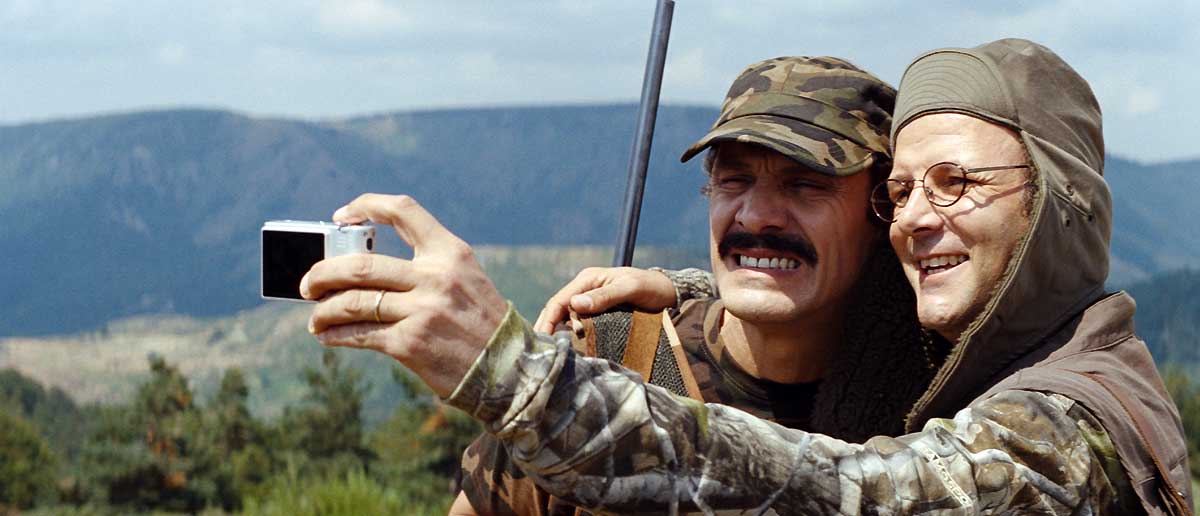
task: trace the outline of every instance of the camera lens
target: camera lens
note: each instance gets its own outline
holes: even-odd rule
[[[372,251],[373,249],[373,238],[368,238],[366,242],[366,247],[368,251]]]

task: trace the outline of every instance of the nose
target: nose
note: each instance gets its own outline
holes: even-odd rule
[[[913,188],[903,208],[897,208],[895,226],[903,233],[909,235],[938,228],[943,222],[932,203],[930,202],[923,186]]]
[[[746,230],[752,233],[760,233],[773,230],[783,230],[787,224],[788,213],[785,196],[780,193],[779,189],[773,186],[759,183],[753,186],[746,194],[737,214],[737,222]]]

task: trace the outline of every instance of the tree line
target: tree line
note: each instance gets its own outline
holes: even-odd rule
[[[453,496],[461,451],[481,429],[469,416],[440,404],[432,393],[403,370],[393,367],[392,378],[405,394],[388,419],[372,427],[363,420],[363,403],[372,387],[359,370],[345,364],[337,352],[325,350],[320,367],[308,367],[301,372],[302,401],[286,407],[280,416],[268,421],[255,416],[246,405],[251,390],[241,369],[226,370],[214,395],[198,401],[187,376],[159,357],[149,357],[150,374],[129,401],[119,404],[78,406],[61,389],[45,387],[13,370],[0,370],[0,515],[17,512],[37,514],[222,513],[267,514],[444,514]],[[1200,274],[1191,272],[1173,277],[1173,285],[1142,285],[1140,291],[1139,327],[1164,365],[1163,379],[1183,418],[1194,478],[1200,478],[1200,385],[1194,345],[1200,304],[1185,295],[1184,302],[1163,302],[1180,283],[1200,284]]]
[[[47,388],[13,370],[0,371],[0,513],[89,514],[169,513],[322,514],[445,514],[457,485],[458,465],[462,450],[481,429],[466,415],[440,404],[430,392],[400,369],[393,369],[393,378],[408,394],[387,420],[369,429],[362,418],[363,401],[371,387],[360,371],[345,365],[337,353],[326,350],[321,367],[303,370],[304,398],[270,422],[255,417],[246,406],[249,390],[242,370],[226,369],[216,393],[206,400],[197,400],[186,375],[158,356],[149,358],[150,377],[139,386],[133,399],[123,404],[78,406],[58,388]]]

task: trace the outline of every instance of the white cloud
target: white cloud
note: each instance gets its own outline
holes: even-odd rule
[[[323,32],[344,37],[377,36],[389,33],[406,31],[413,27],[412,19],[399,7],[390,4],[383,0],[322,0],[318,9],[317,18],[319,27]]]
[[[0,0],[0,67],[11,80],[0,81],[0,123],[139,107],[202,104],[266,115],[336,117],[357,113],[463,105],[635,101],[639,91],[655,2],[643,0],[271,0],[153,1]],[[918,3],[877,0],[801,3],[785,0],[676,0],[662,102],[719,104],[731,79],[748,63],[780,55],[833,55],[847,58],[895,84],[908,60],[929,49],[946,46],[971,46],[1002,37],[1027,37],[1053,48],[1091,82],[1104,110],[1110,149],[1136,149],[1138,159],[1193,156],[1200,105],[1167,102],[1191,95],[1187,85],[1200,83],[1200,70],[1190,65],[1200,60],[1200,2],[1095,0],[1011,0],[1001,3],[936,0]]]
[[[1131,91],[1128,95],[1125,107],[1128,114],[1135,115],[1141,115],[1156,112],[1161,109],[1163,102],[1162,94],[1154,89],[1146,87],[1138,87]]]
[[[685,87],[692,84],[710,82],[714,78],[706,64],[704,48],[696,47],[694,48],[686,49],[679,55],[671,56],[668,48],[669,59],[664,69],[664,87]]]

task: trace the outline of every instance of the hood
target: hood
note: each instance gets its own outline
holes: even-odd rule
[[[1017,131],[1028,152],[1037,186],[1029,229],[1019,243],[989,303],[953,346],[949,356],[909,415],[907,425],[910,431],[920,428],[929,418],[950,416],[995,383],[1009,366],[1043,346],[1046,338],[1102,296],[1107,273],[1112,219],[1111,194],[1102,176],[1104,154],[1100,107],[1086,81],[1051,50],[1027,40],[1005,39],[968,49],[940,49],[919,56],[907,69],[901,82],[892,137],[911,121],[925,114],[952,112],[970,115]]]

